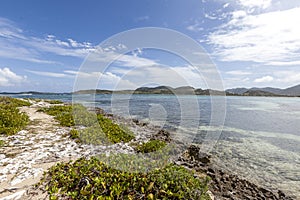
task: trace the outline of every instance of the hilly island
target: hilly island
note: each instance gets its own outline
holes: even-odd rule
[[[167,86],[147,87],[141,87],[134,90],[103,90],[99,89],[93,90],[85,90],[75,91],[74,94],[87,94],[91,93],[100,94],[113,94],[111,93],[120,94],[165,94],[188,95],[215,95],[238,96],[267,96],[274,97],[279,96],[286,97],[300,97],[300,84],[295,86],[284,89],[274,88],[269,87],[267,88],[238,88],[228,89],[224,91],[219,91],[219,90],[195,88],[190,86],[184,86],[175,88]]]

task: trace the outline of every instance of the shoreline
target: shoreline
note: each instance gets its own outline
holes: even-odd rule
[[[267,199],[290,200],[297,198],[289,196],[280,190],[271,190],[260,186],[227,171],[221,169],[212,163],[212,159],[211,155],[203,154],[199,153],[202,144],[191,144],[177,159],[172,161],[176,164],[183,166],[191,170],[195,170],[198,172],[204,173],[212,178],[209,190],[214,198],[215,199]],[[134,123],[139,126],[144,126],[150,129],[156,129],[156,127],[150,124],[146,124],[136,119],[130,120],[119,116],[115,116],[109,113],[106,113],[102,108],[96,107],[96,111],[116,121],[130,122],[130,121]],[[165,134],[170,135],[169,131],[162,129],[164,134],[162,138],[166,137]],[[174,140],[171,142],[178,143],[182,143]],[[159,131],[160,129],[156,130]]]
[[[224,171],[213,165],[211,157],[208,155],[199,154],[199,145],[191,145],[178,157],[173,157],[172,162],[178,165],[180,165],[192,170],[209,175],[212,179],[209,189],[212,199],[285,199],[294,199],[288,196],[281,191],[271,191],[252,183],[237,176]],[[112,119],[116,123],[125,125],[132,130],[137,136],[135,141],[140,142],[153,138],[166,141],[180,146],[181,142],[171,139],[171,133],[165,130],[162,130],[155,126],[135,119],[127,119],[107,113],[102,108],[94,108],[93,112],[102,114],[108,118]],[[126,143],[113,145],[112,148],[103,149],[103,152],[121,150],[121,152],[134,153]],[[29,199],[35,198],[35,196],[25,196],[29,194],[35,194],[35,189],[29,186],[24,194],[22,194],[23,197]],[[87,150],[88,145],[79,145],[81,151]],[[52,160],[55,162],[64,162],[75,157],[74,156],[64,160]],[[42,107],[48,105],[43,103],[47,100],[42,100],[39,106]],[[33,119],[36,113],[32,111],[31,116]],[[62,140],[70,141],[69,137]],[[93,156],[88,153],[85,156]],[[81,154],[78,154],[79,157],[85,155]],[[91,154],[96,152],[90,151]],[[57,130],[53,130],[56,134]]]

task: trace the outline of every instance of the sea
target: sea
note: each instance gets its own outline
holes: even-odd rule
[[[176,137],[184,141],[188,141],[192,143],[200,143],[207,147],[203,150],[213,155],[213,162],[221,168],[259,185],[271,189],[279,189],[300,200],[300,98],[294,97],[255,97],[235,96],[219,97],[221,96],[165,95],[159,95],[151,94],[144,95],[138,94],[128,95],[124,94],[114,95],[105,94],[89,95],[51,94],[24,94],[22,95],[9,95],[14,97],[25,98],[57,99],[67,102],[71,102],[82,103],[87,106],[91,107],[95,106],[103,109],[108,112],[125,117],[137,119],[147,122],[174,132]]]

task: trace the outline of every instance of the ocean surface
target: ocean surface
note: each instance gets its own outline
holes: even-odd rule
[[[206,151],[214,155],[214,162],[224,169],[237,174],[241,177],[249,180],[259,185],[272,189],[280,189],[300,200],[300,98],[264,97],[238,97],[232,96],[223,98],[219,97],[199,96],[150,95],[88,95],[74,96],[66,94],[62,95],[30,95],[14,96],[16,97],[31,98],[58,99],[69,102],[75,100],[89,106],[98,106],[109,112],[126,117],[136,118],[170,130],[176,133],[176,137],[180,139],[197,143],[202,143],[208,146]]]

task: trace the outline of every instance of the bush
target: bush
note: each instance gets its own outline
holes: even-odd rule
[[[31,104],[28,102],[17,99],[15,99],[8,97],[0,97],[0,134],[8,135],[12,135],[16,133],[21,130],[27,125],[29,121],[29,117],[25,114],[20,112],[18,108],[17,107],[25,106],[29,106]]]
[[[109,144],[110,142],[99,126],[92,126],[82,129],[79,130],[73,129],[70,131],[70,138],[74,139],[78,142],[84,143],[85,144],[104,145]]]
[[[45,102],[52,104],[63,104],[63,102],[59,100],[45,100]]]
[[[19,99],[8,97],[0,97],[0,105],[6,105],[10,107],[16,107],[29,106],[32,104],[30,103],[27,101],[26,101]]]
[[[50,115],[54,116],[54,118],[60,122],[60,125],[70,127],[75,125],[74,120],[72,114],[72,106],[68,105],[65,105],[61,106],[54,106],[47,108],[41,108],[37,111],[42,112],[44,112]]]
[[[113,143],[118,143],[122,141],[124,142],[128,142],[134,139],[134,135],[128,130],[125,131],[124,129],[120,128],[120,126],[112,122],[113,121],[109,119],[100,114],[98,114],[97,117],[99,124],[102,130],[105,134],[109,141]]]
[[[53,115],[60,123],[60,125],[70,127],[77,125],[81,125],[87,128],[80,130],[76,133],[73,130],[71,133],[71,138],[78,137],[79,141],[90,144],[103,144],[108,142],[115,143],[124,142],[128,142],[134,138],[134,135],[130,131],[126,130],[126,131],[116,124],[109,119],[100,114],[97,115],[88,111],[84,106],[80,105],[64,105],[60,106],[52,106],[48,108],[42,108],[38,111],[43,111],[50,115]]]
[[[151,172],[145,174],[141,173],[124,172],[110,167],[96,158],[87,159],[81,158],[73,163],[59,163],[49,169],[42,182],[46,182],[46,189],[50,195],[50,199],[87,199],[91,200],[96,199],[192,199],[210,199],[206,192],[207,192],[209,178],[202,178],[195,178],[193,172],[188,170],[181,166],[170,164],[161,169],[157,169]]]
[[[151,140],[142,144],[136,146],[135,149],[137,152],[144,153],[149,153],[157,151],[165,147],[166,146],[166,142],[158,140],[152,139],[154,140]]]
[[[1,140],[0,141],[0,147],[4,146],[6,144],[5,141]]]

